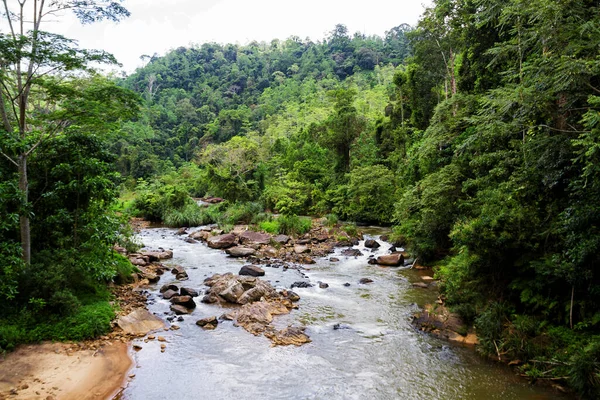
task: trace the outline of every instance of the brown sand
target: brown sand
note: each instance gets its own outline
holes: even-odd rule
[[[101,347],[97,350],[79,350],[73,351],[73,345],[58,343],[47,343],[36,345],[21,346],[15,351],[0,359],[0,399],[52,399],[59,400],[110,399],[123,389],[125,383],[126,375],[132,365],[132,361],[128,353],[128,345],[120,342],[113,342]]]

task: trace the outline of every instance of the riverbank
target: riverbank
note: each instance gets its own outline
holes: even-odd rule
[[[120,341],[108,341],[104,344],[87,346],[83,344],[49,343],[22,346],[0,361],[0,399],[31,399],[35,398],[63,400],[74,400],[111,398],[125,387],[128,372],[134,363],[129,355],[129,345]]]

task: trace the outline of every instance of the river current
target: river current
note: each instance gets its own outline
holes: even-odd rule
[[[309,281],[314,287],[293,289],[300,295],[299,308],[286,315],[275,317],[274,326],[303,325],[312,342],[303,346],[273,347],[267,338],[254,336],[229,321],[220,322],[216,330],[206,331],[194,324],[199,319],[223,314],[225,307],[201,303],[196,297],[197,308],[181,321],[173,321],[180,329],[156,333],[166,339],[166,350],[162,354],[159,341],[135,341],[143,348],[133,354],[136,366],[131,371],[133,377],[119,398],[130,400],[175,399],[481,399],[556,399],[556,394],[530,385],[505,367],[482,359],[473,350],[454,346],[418,331],[411,324],[411,315],[422,304],[435,299],[435,292],[412,287],[411,282],[418,280],[417,272],[409,269],[388,268],[367,264],[368,256],[386,254],[390,245],[380,240],[381,229],[369,229],[364,237],[378,239],[382,245],[375,253],[364,247],[364,240],[356,247],[365,255],[356,257],[340,256],[341,250],[300,270],[261,266],[267,274],[261,279],[269,280],[276,288],[288,288],[295,281]],[[204,290],[203,279],[216,273],[237,273],[245,261],[228,257],[224,252],[208,248],[204,243],[188,243],[172,229],[153,228],[142,230],[138,238],[146,247],[172,249],[175,257],[164,264],[184,266],[190,278],[181,286]],[[170,303],[157,292],[163,284],[175,281],[174,275],[165,273],[158,284],[149,290],[149,310],[164,319],[168,316]],[[358,284],[361,278],[373,279],[371,284]],[[329,287],[321,290],[317,282],[327,283]],[[338,257],[340,262],[330,262],[329,257]]]

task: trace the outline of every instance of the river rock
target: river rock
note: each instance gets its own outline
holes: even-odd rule
[[[329,288],[329,285],[328,284],[323,282],[319,282],[319,288],[324,289]]]
[[[154,261],[158,261],[172,258],[174,253],[170,250],[166,250],[160,249],[161,250],[143,251],[139,252],[144,256],[147,256],[151,262]]]
[[[160,276],[156,274],[149,272],[147,272],[142,274],[142,279],[146,279],[150,282],[148,283],[156,283],[160,280]]]
[[[259,267],[258,267],[254,265],[244,265],[239,272],[239,275],[244,275],[257,277],[258,276],[263,276],[265,275],[265,271]]]
[[[185,295],[183,296],[174,296],[169,300],[172,304],[184,306],[184,307],[192,309],[196,307],[196,305],[192,297],[190,296]]]
[[[299,281],[292,283],[291,288],[309,288],[314,286],[308,282],[302,281]]]
[[[187,230],[189,228],[185,227],[182,227],[178,229],[175,233],[175,235],[184,235],[188,233]]]
[[[173,284],[164,284],[160,289],[160,293],[163,293],[167,291],[167,290],[171,290],[177,292],[179,291],[179,287]]]
[[[362,256],[363,254],[360,250],[352,248],[347,248],[349,249],[345,249],[342,251],[342,255],[350,257],[355,257]]]
[[[278,250],[271,246],[266,246],[268,247],[263,248],[261,252],[263,256],[270,257],[276,257],[278,254]]]
[[[288,308],[283,303],[275,301],[271,302],[263,301],[258,302],[249,303],[240,308],[236,313],[236,322],[250,331],[255,334],[264,332],[265,326],[271,323],[274,315],[288,314],[289,312]]]
[[[305,329],[304,327],[288,327],[281,330],[267,330],[263,335],[268,338],[272,341],[274,345],[291,345],[300,346],[303,344],[311,342],[310,338],[304,333]]]
[[[243,286],[240,282],[236,281],[232,281],[229,286],[228,286],[217,294],[226,301],[230,303],[237,303],[239,298],[245,291]]]
[[[382,235],[380,236],[380,240],[381,240],[385,242],[387,242],[389,240],[389,236],[387,235]]]
[[[250,244],[266,245],[270,243],[271,237],[269,234],[259,232],[251,231],[244,231],[239,237],[240,243],[245,244],[243,245]]]
[[[208,196],[210,197],[201,198],[202,201],[206,203],[212,204],[216,204],[224,201],[223,200],[223,199],[219,197]]]
[[[275,289],[271,285],[266,282],[262,281],[257,281],[256,286],[250,289],[246,290],[238,300],[238,304],[246,304],[251,302],[255,302],[260,300],[264,297],[274,296],[276,293]]]
[[[338,262],[340,261],[339,258],[333,257],[332,257],[328,260],[331,262]]]
[[[404,256],[400,253],[391,253],[393,254],[379,256],[376,260],[377,264],[387,266],[398,266],[403,265],[404,261]]]
[[[187,272],[183,271],[185,272],[179,273],[176,275],[176,279],[180,281],[184,281],[189,279]]]
[[[428,285],[426,283],[422,282],[414,282],[416,283],[412,283],[413,288],[414,287],[426,289],[428,288]]]
[[[171,289],[164,291],[162,295],[164,299],[170,299],[173,297],[178,295],[178,291],[170,290]]]
[[[286,235],[281,234],[276,236],[272,239],[276,242],[282,244],[286,244],[290,241],[290,237]]]
[[[196,324],[204,329],[208,330],[212,330],[216,328],[218,324],[218,320],[215,316],[211,316],[213,317],[204,318],[197,321]]]
[[[309,338],[301,336],[298,331],[278,331],[270,325],[274,316],[289,313],[291,309],[298,308],[292,303],[300,298],[295,293],[288,291],[277,292],[270,283],[261,280],[256,277],[228,274],[221,275],[217,274],[204,280],[209,288],[203,302],[225,302],[243,305],[227,314],[227,319],[234,319],[236,325],[242,327],[249,332],[255,335],[264,334],[275,344],[299,344],[306,343]]]
[[[297,254],[309,253],[310,251],[309,247],[304,245],[295,245],[294,248],[294,252]]]
[[[180,295],[185,296],[197,297],[199,296],[199,292],[196,290],[192,288],[182,287],[180,290]]]
[[[435,281],[435,279],[433,277],[429,276],[423,276],[422,275],[421,280],[424,282],[428,284]]]
[[[226,253],[235,258],[243,257],[247,257],[255,254],[256,250],[249,247],[237,246],[230,248],[226,250]]]
[[[131,257],[130,255],[129,259],[132,264],[136,266],[144,266],[148,265],[148,263],[147,259],[140,257]]]
[[[373,282],[373,280],[369,278],[361,278],[359,282],[361,284],[368,284]]]
[[[236,236],[230,233],[216,236],[212,236],[207,239],[207,243],[209,247],[216,249],[225,249],[234,246],[236,242]]]
[[[364,246],[368,248],[376,249],[380,247],[381,246],[380,243],[375,240],[371,239],[366,239],[365,242]]]
[[[329,234],[325,233],[321,233],[313,237],[313,240],[319,243],[325,242],[326,241],[330,238]]]
[[[174,312],[177,315],[182,315],[189,314],[193,312],[193,310],[181,305],[176,304],[172,304],[170,307],[170,310]]]
[[[188,238],[195,240],[200,240],[205,241],[211,236],[210,232],[202,230],[200,230],[190,234]]]
[[[185,272],[185,268],[181,266],[177,265],[171,269],[171,273],[175,275],[180,274]]]
[[[376,265],[377,264],[377,260],[374,258],[369,258],[368,260],[368,264],[372,265]]]
[[[127,334],[138,335],[144,335],[152,331],[164,328],[165,326],[164,322],[159,318],[148,311],[144,309],[137,309],[127,315],[119,317],[116,324]]]
[[[283,297],[290,300],[292,302],[296,302],[300,300],[300,296],[291,290],[283,289],[279,294]]]
[[[333,327],[334,330],[341,330],[350,329],[352,328],[348,325],[340,323],[335,323]]]

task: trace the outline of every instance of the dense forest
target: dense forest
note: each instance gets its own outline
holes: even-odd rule
[[[600,113],[600,6],[593,1],[435,0],[416,26],[401,25],[390,29],[383,37],[351,34],[344,25],[336,25],[325,39],[316,42],[295,38],[242,45],[208,43],[146,58],[146,65],[125,78],[109,78],[93,74],[67,75],[68,70],[85,70],[86,62],[113,61],[106,53],[68,52],[69,40],[34,31],[21,42],[6,33],[1,35],[3,128],[0,132],[0,247],[3,257],[0,285],[1,310],[7,322],[0,330],[0,348],[17,342],[98,334],[106,324],[81,332],[55,327],[94,314],[110,321],[105,283],[128,276],[128,265],[110,249],[115,242],[130,246],[125,219],[131,214],[177,227],[216,223],[226,229],[239,222],[256,224],[259,229],[277,232],[277,220],[300,224],[299,216],[325,216],[329,219],[393,226],[393,238],[423,264],[434,266],[446,304],[475,326],[482,353],[498,359],[521,360],[519,371],[535,380],[564,380],[585,399],[600,396]],[[22,84],[13,65],[28,57],[64,72],[64,76],[43,74]],[[33,82],[26,116],[12,112],[26,85]],[[199,208],[192,197],[219,196],[227,201],[209,210]],[[31,220],[31,257],[24,257],[23,219]],[[120,18],[126,11],[116,9],[92,17],[82,12],[81,18]],[[29,190],[22,190],[22,159],[29,160]]]

